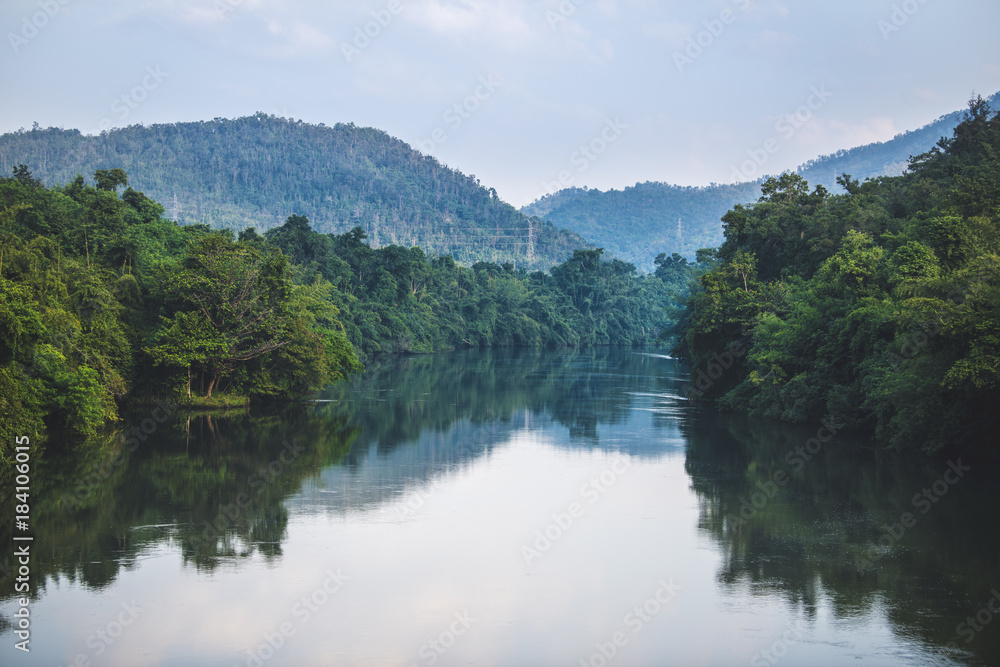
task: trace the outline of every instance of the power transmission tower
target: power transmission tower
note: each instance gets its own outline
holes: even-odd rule
[[[533,220],[529,217],[528,224],[528,240],[527,259],[529,263],[533,262],[534,256],[535,229],[533,224]]]

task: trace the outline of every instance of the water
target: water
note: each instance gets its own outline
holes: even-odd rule
[[[13,627],[2,628],[2,665],[678,665],[893,665],[1000,664],[1000,622],[986,604],[1000,585],[994,469],[967,456],[952,469],[946,460],[916,462],[881,453],[841,435],[806,445],[822,425],[794,427],[715,414],[683,401],[679,366],[661,355],[602,350],[578,353],[523,351],[445,354],[388,361],[348,385],[332,387],[309,409],[180,418],[145,423],[152,432],[131,454],[114,439],[96,440],[71,456],[51,445],[34,482],[31,654],[15,650]],[[0,607],[8,620],[18,606],[8,577]],[[132,427],[151,416],[141,411],[130,417]]]

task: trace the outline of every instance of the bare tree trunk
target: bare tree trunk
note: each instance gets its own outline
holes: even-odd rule
[[[192,398],[191,397],[191,368],[190,363],[187,369],[187,383],[186,390],[188,399]]]
[[[215,371],[212,376],[209,385],[205,398],[211,398],[212,393],[213,389],[217,383],[219,378],[219,372]]]

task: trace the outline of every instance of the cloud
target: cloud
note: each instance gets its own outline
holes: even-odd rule
[[[541,180],[552,176],[545,155],[559,162],[609,116],[619,115],[632,127],[603,167],[590,170],[579,182],[594,187],[619,186],[629,180],[668,179],[687,184],[728,180],[732,160],[774,133],[774,121],[806,101],[808,84],[826,82],[838,92],[834,102],[784,145],[776,169],[842,148],[892,138],[900,129],[914,128],[964,104],[972,90],[988,94],[1000,88],[1000,67],[990,29],[1000,14],[996,0],[968,0],[966,10],[932,2],[905,26],[906,39],[882,40],[875,23],[888,12],[862,0],[834,4],[763,0],[710,0],[701,3],[660,0],[398,0],[401,10],[360,55],[347,62],[341,49],[388,7],[391,0],[105,0],[70,3],[17,57],[8,47],[5,74],[10,104],[0,108],[0,124],[11,130],[32,122],[86,128],[108,112],[110,101],[131,89],[143,64],[161,64],[171,73],[170,86],[135,113],[134,120],[164,122],[268,111],[287,105],[295,116],[317,121],[351,120],[422,140],[448,106],[463,98],[481,75],[500,73],[506,85],[482,114],[447,143],[449,164],[481,174],[487,161],[498,190],[531,195]],[[678,77],[671,57],[728,9],[734,17],[688,76]],[[0,19],[15,28],[37,0],[0,2]],[[547,11],[563,19],[551,25]]]
[[[265,54],[278,59],[294,59],[328,55],[335,49],[336,42],[320,29],[314,26],[298,21],[292,21],[286,24],[272,19],[267,24],[268,32],[275,37],[275,43],[264,46],[262,50]]]
[[[150,14],[158,15],[166,21],[198,27],[206,27],[217,26],[227,20],[235,11],[251,11],[261,8],[264,0],[153,0],[143,4],[137,4],[129,8],[131,15]]]
[[[458,5],[452,3],[444,4],[436,0],[429,0],[416,9],[419,13],[416,20],[429,29],[442,34],[461,35],[470,33],[473,28],[481,28],[482,24],[481,17],[477,13],[474,4],[469,2],[463,2]]]
[[[300,18],[309,14],[295,10],[292,5],[261,0],[157,0],[140,6],[131,12],[129,18],[137,21],[148,17],[158,22],[171,23],[191,31],[201,39],[207,38],[220,50],[233,51],[279,61],[305,59],[326,56],[333,52],[337,44],[322,28],[327,24],[333,23],[330,16],[318,15],[307,21]]]
[[[543,11],[529,12],[526,3],[509,0],[492,1],[480,0],[414,0],[410,3],[405,3],[402,14],[413,24],[459,43],[474,44],[478,47],[489,46],[507,51],[521,51],[531,46],[541,33],[541,28],[545,26]]]
[[[771,2],[769,6],[772,12],[779,17],[785,19],[789,18],[791,16],[791,12],[788,7],[777,2]]]

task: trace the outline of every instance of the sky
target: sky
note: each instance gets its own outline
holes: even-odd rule
[[[328,125],[342,122],[377,127],[492,187],[507,201],[519,207],[561,187],[621,188],[649,180],[695,186],[756,179],[839,149],[886,140],[965,106],[973,92],[986,96],[1000,90],[1000,4],[995,0],[845,0],[836,2],[751,0],[675,1],[629,0],[396,0],[3,0],[0,4],[0,100],[0,133],[33,126],[75,128],[89,135],[114,127],[249,116],[258,111]]]

